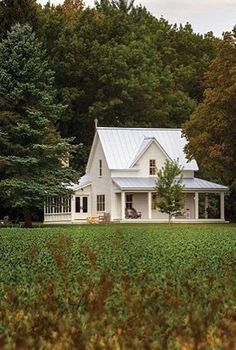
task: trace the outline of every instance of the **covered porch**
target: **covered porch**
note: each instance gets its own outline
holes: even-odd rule
[[[116,195],[117,207],[117,219],[121,222],[168,222],[169,220],[168,215],[160,212],[160,211],[156,204],[155,181],[153,178],[120,178],[118,179],[113,180],[117,187]],[[226,187],[203,180],[197,179],[184,179],[184,206],[181,215],[172,218],[172,221],[181,223],[185,222],[192,223],[198,223],[225,222],[225,211],[224,198],[227,187]],[[141,213],[141,218],[127,217],[127,209],[131,209],[132,208]],[[196,187],[198,183],[198,189]]]

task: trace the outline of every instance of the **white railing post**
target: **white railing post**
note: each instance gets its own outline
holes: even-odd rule
[[[123,190],[121,193],[121,218],[122,220],[125,219],[125,193]]]
[[[71,195],[71,220],[73,223],[75,216],[75,195]]]
[[[205,194],[205,204],[204,208],[205,212],[205,219],[208,219],[208,194]]]
[[[148,194],[148,219],[152,219],[152,192],[149,191]]]
[[[224,192],[221,192],[220,195],[220,217],[223,221],[225,218],[225,212],[224,197]]]
[[[194,196],[195,202],[195,219],[199,219],[199,196],[198,192],[195,192],[195,198]]]

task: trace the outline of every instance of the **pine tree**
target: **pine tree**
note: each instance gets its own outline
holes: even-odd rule
[[[177,161],[166,160],[163,168],[159,170],[157,174],[156,188],[157,195],[156,199],[156,203],[162,213],[165,213],[169,215],[169,222],[170,222],[172,215],[177,215],[180,213],[183,206],[183,197],[182,170],[179,166]]]
[[[12,26],[17,23],[24,24],[28,23],[35,29],[37,26],[38,21],[37,12],[37,5],[35,0],[2,0],[0,3],[0,38],[6,36],[8,31],[10,31]]]
[[[31,226],[31,207],[42,207],[45,195],[50,196],[68,193],[65,185],[73,179],[73,171],[69,168],[62,166],[62,162],[67,160],[69,154],[73,149],[69,140],[61,138],[54,125],[65,110],[65,106],[55,103],[54,74],[49,68],[40,44],[36,39],[30,26],[16,24],[0,45],[0,147],[1,151],[0,158],[0,195],[3,202],[11,206],[24,209],[26,226]]]
[[[119,9],[119,10],[123,11],[127,13],[131,11],[133,9],[134,5],[134,0],[112,0],[112,2],[111,2],[114,7]]]

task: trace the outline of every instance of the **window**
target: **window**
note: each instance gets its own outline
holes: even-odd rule
[[[78,213],[82,213],[80,212],[87,213],[88,211],[88,197],[86,196],[80,196],[75,198],[75,212]]]
[[[102,177],[102,161],[100,158],[99,163],[99,177]]]
[[[71,198],[70,196],[66,196],[64,197],[47,197],[45,200],[45,214],[56,214],[67,213],[71,213]]]
[[[97,195],[97,212],[100,212],[105,211],[105,195]]]
[[[83,213],[87,213],[88,211],[88,197],[83,197],[83,210],[82,208],[83,212]]]
[[[156,200],[157,198],[157,194],[153,193],[152,194],[152,210],[156,210],[157,208],[157,204]]]
[[[133,208],[133,195],[131,194],[127,195],[126,196],[126,209],[130,209]]]
[[[80,197],[76,197],[75,200],[75,211],[76,213],[80,213]]]
[[[149,175],[156,175],[156,160],[150,160],[149,163]]]

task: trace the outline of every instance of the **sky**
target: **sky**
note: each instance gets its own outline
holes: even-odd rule
[[[236,0],[136,0],[135,4],[137,5],[141,4],[147,8],[151,13],[157,17],[163,16],[166,19],[171,23],[184,24],[188,22],[193,26],[194,31],[203,34],[212,31],[217,36],[221,36],[222,32],[229,31],[236,25]],[[92,7],[94,3],[94,0],[84,0],[86,6]],[[56,4],[62,3],[64,0],[50,0],[51,3]],[[38,0],[41,4],[45,4],[48,0]]]

